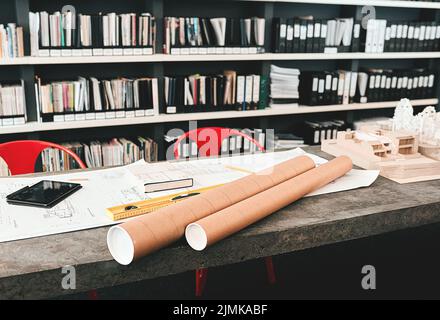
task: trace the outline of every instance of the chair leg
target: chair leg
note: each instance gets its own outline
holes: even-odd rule
[[[196,297],[200,297],[203,295],[204,289],[206,285],[208,273],[208,269],[207,268],[203,268],[201,269],[197,269],[196,272],[196,289],[195,293]]]
[[[265,260],[266,269],[267,273],[267,278],[270,285],[272,285],[276,283],[276,278],[274,266],[272,257],[266,257]]]
[[[98,294],[96,289],[92,290],[91,289],[88,293],[88,299],[91,300],[98,300]]]

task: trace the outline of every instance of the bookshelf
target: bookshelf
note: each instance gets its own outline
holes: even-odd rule
[[[409,1],[387,0],[363,0],[362,3],[363,6],[372,6],[396,8],[413,8],[436,9],[436,10],[440,9],[440,3],[436,2],[420,1]],[[271,3],[296,3],[313,4],[332,5],[336,5],[359,6],[360,5],[358,0],[238,0],[241,1],[270,2]]]
[[[4,60],[0,60],[2,65],[6,66],[35,65],[83,64],[108,63],[156,63],[189,62],[204,62],[227,61],[269,61],[308,60],[312,61],[319,60],[375,60],[404,59],[440,59],[440,52],[396,52],[374,53],[352,52],[344,53],[278,53],[248,54],[184,55],[175,55],[161,54],[134,56],[95,56],[73,57],[27,57]]]
[[[391,68],[424,67],[439,70],[437,63],[440,58],[440,52],[403,52],[369,53],[357,52],[335,53],[271,53],[271,18],[282,16],[314,15],[320,18],[347,17],[361,18],[361,7],[358,0],[193,0],[183,2],[176,0],[100,0],[85,3],[79,0],[3,0],[0,5],[0,23],[15,22],[23,26],[25,31],[25,57],[8,60],[0,60],[0,79],[16,80],[21,79],[25,81],[28,118],[28,124],[0,128],[0,141],[23,138],[52,138],[51,132],[59,132],[53,138],[55,142],[61,136],[87,137],[92,129],[95,137],[112,135],[116,125],[121,136],[129,134],[140,134],[146,130],[159,142],[159,154],[164,155],[163,134],[174,125],[183,128],[186,121],[197,120],[200,124],[236,127],[257,127],[285,130],[304,120],[341,118],[350,121],[369,115],[389,115],[396,102],[378,102],[362,104],[336,105],[311,107],[281,108],[250,111],[229,111],[151,116],[147,117],[49,123],[37,123],[34,82],[35,75],[51,77],[58,72],[68,78],[74,78],[80,75],[102,77],[133,76],[146,75],[161,78],[165,75],[213,72],[229,69],[268,75],[271,63],[286,67],[295,67],[304,70],[333,70],[342,69],[356,71],[363,67]],[[164,17],[178,13],[205,16],[231,15],[235,17],[255,15],[266,18],[266,54],[214,54],[168,55],[160,53],[148,55],[36,57],[30,57],[28,11],[58,10],[65,4],[78,5],[79,9],[91,13],[102,11],[131,12],[151,12],[158,21],[156,45],[159,52],[162,45],[164,32],[162,22]],[[379,18],[400,19],[426,19],[440,21],[440,2],[381,0],[363,0],[361,6],[375,6]],[[432,99],[413,100],[414,106],[438,105],[439,91]],[[126,70],[129,74],[120,74]]]
[[[280,107],[272,109],[245,111],[229,111],[211,112],[178,114],[163,114],[156,116],[149,116],[130,118],[95,120],[56,122],[46,122],[44,123],[30,122],[24,125],[5,127],[0,131],[0,135],[18,133],[36,132],[60,130],[105,127],[124,126],[140,124],[151,124],[181,122],[205,120],[236,119],[251,117],[268,117],[294,115],[334,112],[340,112],[358,110],[373,110],[394,108],[399,101],[390,101],[386,102],[356,103],[345,105],[334,105],[316,106],[312,107],[308,106],[288,107]],[[438,104],[438,99],[435,98],[431,99],[421,99],[412,101],[413,106],[419,106],[434,105]]]

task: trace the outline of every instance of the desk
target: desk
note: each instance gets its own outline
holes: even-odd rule
[[[191,250],[183,241],[140,260],[129,266],[122,266],[113,261],[107,249],[106,240],[108,227],[6,243],[0,243],[0,299],[45,298],[106,287],[175,274],[202,267],[210,267],[231,264],[246,260],[275,255],[381,234],[392,231],[440,222],[440,180],[403,185],[397,184],[380,176],[372,187],[303,199],[281,210],[277,213],[208,249],[202,253]],[[77,291],[63,290],[61,286],[61,267],[72,264],[76,267]],[[330,159],[317,148],[309,148],[305,150]]]

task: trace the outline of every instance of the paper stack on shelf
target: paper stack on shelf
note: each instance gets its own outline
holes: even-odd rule
[[[6,25],[0,24],[0,59],[8,59],[20,57],[24,57],[23,27],[18,26],[14,23],[9,23]]]
[[[270,92],[271,102],[271,108],[282,107],[298,107],[299,93],[299,82],[300,70],[292,68],[282,68],[271,64],[270,80],[271,78],[271,88]]]
[[[304,139],[295,135],[291,133],[280,133],[275,135],[275,150],[279,150],[294,149],[300,147],[305,147],[307,146],[304,141]]]

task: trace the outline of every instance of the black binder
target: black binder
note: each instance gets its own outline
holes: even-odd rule
[[[301,19],[300,22],[300,35],[299,48],[299,52],[304,53],[306,52],[307,31],[307,21],[303,19]]]
[[[351,51],[354,52],[359,52],[360,50],[360,43],[361,27],[361,23],[358,21],[356,21],[353,26],[352,40],[352,44]]]
[[[315,20],[314,25],[313,35],[313,39],[312,52],[315,53],[319,53],[321,38],[321,20]]]
[[[306,52],[309,53],[313,52],[313,48],[314,28],[314,21],[312,20],[308,20],[307,23],[307,31],[306,48]]]
[[[294,19],[292,18],[288,18],[287,20],[286,43],[286,52],[290,53],[294,52],[293,50],[293,46],[294,28]]]
[[[298,18],[294,18],[294,30],[293,41],[292,52],[296,53],[301,52],[300,49],[300,36],[301,28],[300,21]]]

